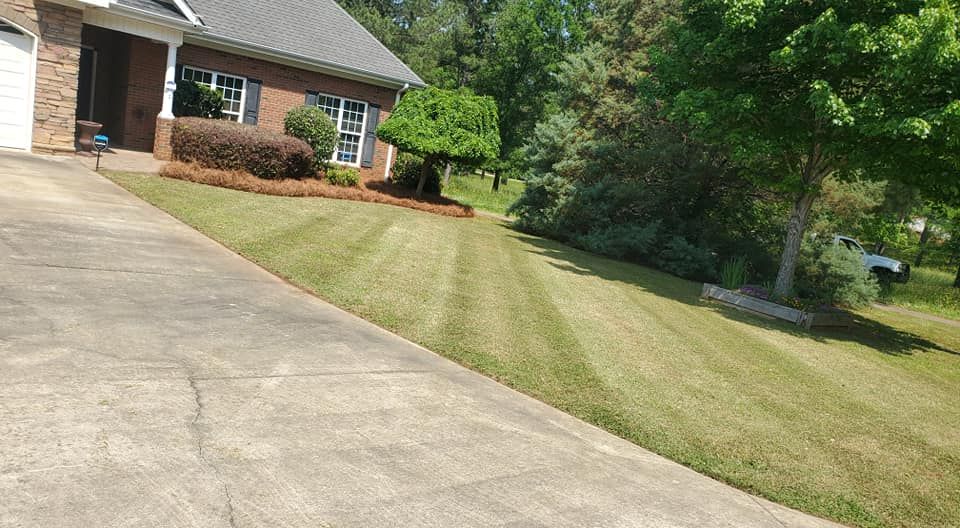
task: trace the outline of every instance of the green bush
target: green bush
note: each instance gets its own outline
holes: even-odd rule
[[[189,80],[179,80],[174,95],[173,112],[176,117],[197,117],[217,119],[222,118],[223,100],[220,93],[204,85]]]
[[[734,290],[738,289],[746,283],[748,278],[747,263],[746,257],[738,256],[726,260],[722,265],[720,271],[720,281],[723,288],[730,290]]]
[[[234,122],[193,117],[176,118],[173,124],[171,134],[171,148],[174,160],[195,163],[208,168],[227,170],[243,170],[263,179],[298,178],[316,176],[313,150],[302,140],[249,125]]]
[[[355,187],[359,185],[360,179],[359,170],[355,168],[330,166],[325,170],[325,178],[329,184],[346,187]]]
[[[333,121],[323,110],[314,106],[300,106],[292,109],[286,114],[284,121],[284,130],[286,134],[300,139],[307,143],[315,152],[317,166],[324,166],[332,157],[339,140],[339,134]]]
[[[659,223],[655,222],[644,226],[636,224],[623,224],[590,231],[586,234],[576,237],[573,241],[574,245],[578,246],[588,251],[620,259],[640,260],[647,255],[655,242],[659,227]]]
[[[875,276],[864,267],[861,255],[842,246],[831,244],[812,244],[804,247],[798,267],[798,277],[797,284],[798,294],[803,298],[812,299],[824,304],[854,308],[865,306],[877,299],[880,293],[880,286]]]
[[[661,269],[675,275],[686,278],[700,280],[712,280],[716,275],[716,258],[709,250],[690,243],[681,236],[673,236],[664,246],[663,250],[653,257],[654,264]]]
[[[424,161],[422,157],[410,153],[402,152],[398,154],[391,173],[391,179],[395,184],[414,189],[417,187]],[[435,194],[439,194],[442,189],[442,167],[435,165],[433,173],[427,180],[424,187],[424,192]]]

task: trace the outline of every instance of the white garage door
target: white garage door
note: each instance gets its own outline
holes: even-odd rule
[[[0,20],[0,147],[25,149],[29,147],[30,137],[30,125],[29,121],[30,111],[29,102],[33,46],[32,37],[23,33],[16,28]]]

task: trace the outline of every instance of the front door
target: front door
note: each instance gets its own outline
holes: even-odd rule
[[[77,112],[76,116],[78,120],[92,120],[94,108],[94,88],[96,80],[96,72],[97,52],[92,48],[86,46],[81,48],[77,99]]]

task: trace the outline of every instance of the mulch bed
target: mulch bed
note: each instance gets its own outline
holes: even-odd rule
[[[440,215],[455,217],[475,217],[473,208],[441,196],[431,195],[415,198],[413,190],[401,187],[385,182],[365,182],[359,187],[344,187],[327,184],[323,180],[314,178],[269,180],[260,178],[243,171],[227,171],[202,167],[198,165],[179,162],[170,162],[160,170],[160,176],[238,190],[271,195],[293,197],[319,197],[385,204],[409,208]]]

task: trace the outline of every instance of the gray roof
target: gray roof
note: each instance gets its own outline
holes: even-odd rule
[[[188,22],[188,19],[180,11],[172,1],[158,0],[118,0],[117,2],[120,6],[138,10],[153,15],[172,18],[182,22]]]
[[[238,46],[247,44],[302,58],[301,60],[335,67],[385,80],[419,86],[424,84],[420,78],[333,0],[190,0],[189,5],[207,28],[201,37],[216,40],[223,39]],[[146,2],[150,0],[121,0],[125,2]]]

